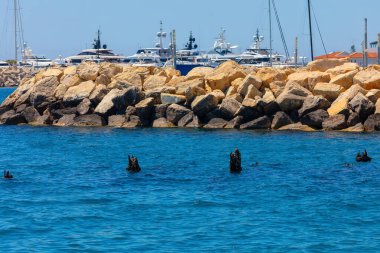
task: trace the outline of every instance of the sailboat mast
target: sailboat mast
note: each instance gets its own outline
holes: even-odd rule
[[[18,57],[18,48],[17,41],[18,43],[17,34],[17,25],[18,27],[17,20],[17,0],[14,0],[14,26],[15,46],[14,44],[15,48],[15,57],[16,65],[17,67]]]
[[[271,0],[268,0],[269,8],[269,22],[270,38],[270,50],[269,54],[270,66],[272,66],[272,20],[271,15],[272,17],[271,12]]]
[[[311,13],[311,3],[310,1],[312,0],[308,0],[308,9],[309,23],[309,27],[310,39],[311,55],[311,59],[313,62],[314,58],[314,54],[313,43],[312,28]]]

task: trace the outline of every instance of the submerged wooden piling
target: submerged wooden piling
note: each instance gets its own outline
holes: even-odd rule
[[[241,164],[241,154],[239,150],[237,149],[232,153],[230,155],[230,173],[241,173],[242,169]]]
[[[132,156],[128,156],[128,166],[127,170],[132,173],[136,173],[141,171],[141,169],[139,165],[138,160],[136,157]]]

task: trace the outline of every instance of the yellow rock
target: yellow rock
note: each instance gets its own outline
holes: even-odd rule
[[[250,84],[246,93],[245,98],[249,98],[253,99],[258,96],[258,97],[262,97],[263,94],[256,88],[256,86],[251,84],[251,86]],[[245,94],[241,93],[239,94],[243,95]]]
[[[358,67],[360,66],[356,63],[346,62],[348,63],[344,63],[344,64],[331,69],[329,69],[325,72],[330,74],[332,78],[338,75],[339,75],[354,71],[358,71],[360,67]]]
[[[262,80],[261,79],[257,77],[252,75],[247,75],[241,83],[238,88],[238,92],[243,96],[247,96],[249,88],[251,85],[255,87],[257,91],[261,88],[262,84]]]
[[[196,87],[204,89],[205,87],[204,79],[202,78],[194,78],[196,79],[192,79],[188,80],[178,83],[175,85],[176,89],[176,94],[183,95],[184,95],[187,88],[192,87]]]
[[[81,63],[77,68],[77,73],[81,79],[88,81],[91,80],[91,81],[95,81],[98,76],[100,69],[100,65],[96,63],[92,62],[83,62],[85,63]]]
[[[364,95],[366,95],[367,91],[358,85],[354,85],[351,87],[346,91],[340,94],[338,98],[333,102],[331,106],[328,110],[329,115],[332,116],[336,115],[342,112],[343,111],[348,109],[348,104],[359,92],[363,94]]]
[[[235,79],[235,80],[231,82],[231,86],[233,86],[237,88],[239,87],[244,80],[244,78],[239,78]]]
[[[69,66],[65,68],[64,67],[63,73],[65,76],[68,75],[72,75],[76,74],[77,68],[76,66]]]
[[[321,95],[330,101],[333,101],[338,98],[338,97],[344,90],[345,89],[341,86],[336,84],[328,83],[317,83],[315,87],[314,86],[313,94],[316,95]]]
[[[160,87],[164,86],[168,80],[168,78],[163,76],[151,75],[147,77],[143,84],[143,89],[146,90],[151,90]]]
[[[125,71],[115,76],[112,81],[110,85],[107,86],[107,88],[112,89],[118,87],[124,87],[135,86],[141,89],[142,89],[142,78],[140,74],[132,71]]]
[[[288,76],[288,81],[293,81],[297,83],[305,88],[309,90],[313,90],[315,85],[320,82],[329,82],[330,80],[330,75],[326,73],[318,71],[313,71],[309,72],[305,71],[306,72],[296,72]]]
[[[275,96],[276,97],[278,97],[283,91],[285,87],[286,83],[287,82],[281,81],[273,81],[275,82],[271,82],[269,86],[271,90]]]
[[[270,83],[274,82],[275,81],[286,81],[287,77],[286,73],[283,71],[271,68],[262,68],[261,70],[260,68],[256,74],[256,76],[262,80],[263,84],[265,87],[269,87]]]
[[[361,71],[354,76],[354,84],[360,84],[363,88],[368,90],[373,89],[380,89],[380,71],[379,71],[372,69],[367,69]]]
[[[328,70],[329,69],[336,68],[334,67],[340,66],[348,62],[348,59],[335,59],[330,58],[326,59],[321,59],[310,62],[307,66],[307,69],[311,71],[319,71],[324,72]]]
[[[83,82],[78,85],[71,87],[68,89],[63,98],[63,102],[64,101],[72,102],[81,100],[85,98],[88,98],[93,90],[95,89],[95,84],[93,81],[89,80],[90,81]]]
[[[354,70],[352,71],[338,75],[337,75],[330,80],[330,83],[337,84],[345,88],[346,89],[350,88],[353,84],[353,79],[355,75],[359,72],[358,70]]]
[[[284,131],[298,131],[311,132],[316,131],[316,130],[306,125],[304,125],[301,123],[296,123],[294,124],[290,124],[282,127],[277,130]]]
[[[235,62],[233,61],[228,61],[224,63],[223,63],[212,72],[205,76],[206,83],[212,90],[219,89],[223,91],[224,91],[231,86],[231,84],[235,79],[240,78],[244,78],[246,75],[244,71],[244,68]]]
[[[214,90],[210,93],[212,94],[218,99],[218,103],[221,103],[224,98],[226,97],[224,93],[220,90],[216,89],[217,90]]]
[[[58,86],[55,91],[55,97],[62,100],[67,90],[71,87],[78,85],[82,81],[77,74],[73,74],[75,75],[71,75],[65,76],[65,77]]]
[[[193,69],[185,76],[188,77],[203,78],[208,75],[212,73],[214,69],[210,67],[197,67]]]
[[[364,127],[362,123],[358,123],[357,125],[341,130],[343,132],[364,132]]]
[[[371,89],[366,95],[366,96],[369,100],[375,104],[380,97],[380,90],[378,89]]]

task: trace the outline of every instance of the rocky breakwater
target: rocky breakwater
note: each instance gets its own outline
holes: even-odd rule
[[[371,66],[365,69],[344,60],[319,60],[310,63],[305,69],[283,69],[263,68],[259,69],[241,66],[231,61],[223,64],[215,69],[203,67],[194,69],[186,76],[181,76],[179,72],[171,68],[137,67],[118,65],[107,63],[85,63],[63,69],[53,68],[40,72],[32,78],[23,81],[16,91],[3,102],[0,108],[0,124],[19,124],[69,126],[103,126],[129,128],[144,127],[155,127],[159,128],[178,127],[219,129],[224,128],[253,129],[296,130],[308,131],[319,130],[338,130],[358,132],[380,130],[380,66]]]
[[[37,73],[37,70],[27,67],[18,68],[14,67],[11,67],[7,68],[0,68],[0,87],[11,87],[18,86],[23,79],[29,79]]]

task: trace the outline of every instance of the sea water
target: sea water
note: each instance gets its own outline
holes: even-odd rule
[[[67,128],[16,126],[0,126],[0,169],[10,170],[14,176],[13,180],[0,180],[0,252],[380,252],[380,136],[376,134],[351,134],[332,132],[302,133],[289,132],[219,131],[172,129],[165,130],[153,129]],[[237,175],[228,174],[229,155],[237,146],[242,152],[243,173]],[[143,172],[136,174],[127,174],[128,155],[137,155]],[[365,148],[374,159],[370,164],[359,164],[355,162],[355,154]],[[10,90],[0,89],[0,97],[9,94]]]

